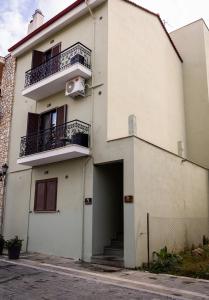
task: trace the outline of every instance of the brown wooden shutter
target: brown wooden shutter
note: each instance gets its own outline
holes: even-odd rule
[[[26,136],[27,134],[26,143],[26,155],[29,155],[37,152],[38,150],[38,140],[39,122],[39,114],[32,113],[28,113],[27,127],[27,131]]]
[[[45,205],[46,189],[46,185],[44,181],[38,181],[36,182],[35,197],[34,210],[37,211],[44,211],[45,209]]]
[[[61,49],[61,43],[60,43],[56,45],[52,48],[52,57],[60,53]]]
[[[39,125],[39,116],[41,115],[34,113],[30,113],[29,111],[28,115],[27,126],[27,135],[31,135],[36,134],[38,133]]]
[[[61,125],[65,123],[66,123],[67,117],[67,105],[63,105],[63,106],[57,108],[57,126]]]
[[[52,49],[52,54],[51,52],[52,57],[55,57],[51,60],[53,60],[53,73],[55,73],[59,71],[60,67],[60,56],[58,55],[60,52],[61,48],[61,44],[59,44],[55,45]]]
[[[56,211],[57,194],[57,179],[51,179],[46,182],[46,187],[47,191],[46,196],[46,210],[49,211]]]
[[[62,107],[57,108],[57,119],[56,126],[57,124],[56,133],[56,146],[59,147],[63,147],[65,144],[64,135],[65,137],[65,125],[62,125],[66,123],[67,117],[67,105],[60,106]]]
[[[32,60],[32,66],[30,67],[34,68],[42,64],[43,62],[44,57],[44,53],[40,51],[34,50],[33,49]]]

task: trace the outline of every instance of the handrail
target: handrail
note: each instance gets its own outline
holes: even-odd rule
[[[70,144],[75,144],[86,147],[89,147],[90,143],[90,125],[87,123],[78,120],[74,120],[69,122],[40,131],[36,134],[29,135],[21,137],[20,150],[20,157],[21,157],[57,148],[63,147]]]
[[[67,68],[72,65],[76,63],[79,63],[90,69],[91,69],[91,50],[82,44],[83,43],[78,42],[72,46],[67,48],[49,59],[45,62],[25,72],[25,87],[27,87],[49,76]]]

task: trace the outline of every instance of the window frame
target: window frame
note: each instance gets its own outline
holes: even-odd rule
[[[34,204],[34,212],[37,213],[53,213],[57,212],[57,200],[58,182],[58,178],[56,177],[57,178],[52,178],[37,180],[35,182],[35,187]],[[47,183],[50,182],[55,182],[55,204],[54,208],[50,210],[45,208],[47,207]],[[43,183],[45,184],[44,197],[44,209],[39,210],[38,208],[37,210],[37,201],[38,189],[38,185],[39,183]]]

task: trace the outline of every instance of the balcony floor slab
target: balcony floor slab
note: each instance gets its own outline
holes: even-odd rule
[[[22,91],[22,95],[31,99],[38,101],[54,94],[65,90],[65,85],[67,81],[72,79],[78,76],[80,76],[86,79],[90,78],[91,76],[91,70],[79,63],[76,63],[65,69],[47,77],[27,87]]]
[[[22,157],[17,160],[17,164],[25,165],[30,166],[36,166],[53,163],[71,159],[90,155],[90,149],[82,146],[76,145],[69,145],[64,147],[46,151]]]

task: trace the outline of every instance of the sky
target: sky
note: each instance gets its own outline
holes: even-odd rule
[[[73,0],[0,0],[0,55],[5,56],[7,53],[7,49],[19,40],[26,35],[28,24],[35,9],[38,8],[43,12],[46,21],[75,1]],[[174,30],[202,17],[209,25],[209,0],[132,0],[132,1],[153,11],[160,14],[161,18],[164,22],[166,27],[169,32]],[[119,1],[117,0],[109,0],[112,1]]]

